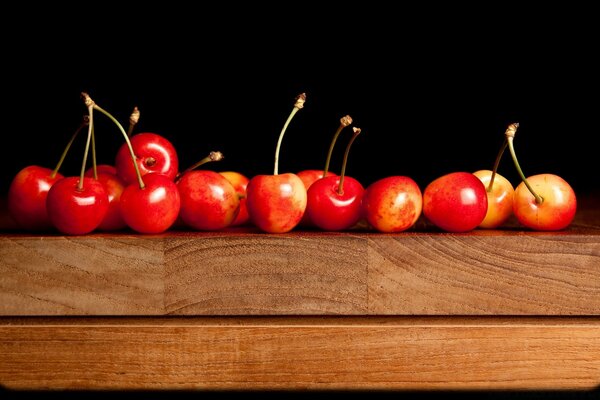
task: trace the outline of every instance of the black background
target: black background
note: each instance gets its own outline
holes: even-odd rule
[[[544,6],[526,10],[503,3],[482,6],[423,3],[418,11],[396,3],[390,9],[373,4],[310,7],[305,3],[286,3],[285,7],[246,3],[242,6],[227,2],[207,5],[190,2],[192,6],[139,4],[136,13],[122,5],[77,3],[77,8],[23,3],[3,12],[5,23],[0,25],[2,78],[0,195],[5,195],[12,177],[25,165],[36,164],[52,168],[86,110],[79,94],[84,90],[125,124],[134,105],[142,110],[137,131],[153,131],[168,137],[178,149],[182,166],[187,166],[213,150],[223,150],[227,159],[206,168],[241,171],[249,176],[272,172],[276,139],[298,93],[307,92],[307,104],[291,124],[282,147],[280,172],[322,168],[329,142],[341,116],[349,113],[363,130],[352,151],[347,172],[366,184],[388,175],[409,175],[423,188],[433,178],[452,171],[491,168],[508,123],[520,122],[516,145],[526,175],[549,172],[564,176],[579,194],[599,189],[596,142],[600,91],[596,13],[585,9]],[[111,163],[122,141],[116,128],[96,112],[99,162]],[[78,175],[84,143],[80,136],[61,172]],[[339,139],[331,169],[338,171],[349,131]],[[516,185],[519,180],[506,154],[499,170]],[[527,392],[519,397],[544,398],[552,394]]]
[[[2,28],[6,40],[2,60],[4,69],[1,191],[4,195],[13,176],[26,165],[35,164],[52,167],[86,111],[79,93],[86,90],[99,105],[114,114],[126,126],[133,105],[142,110],[137,132],[150,131],[166,136],[177,148],[183,169],[213,150],[222,150],[226,160],[205,167],[216,170],[236,170],[249,176],[272,173],[275,143],[298,93],[307,92],[307,103],[290,125],[281,150],[280,173],[322,168],[329,143],[342,115],[350,114],[362,131],[351,152],[347,172],[365,185],[388,175],[409,175],[423,188],[433,178],[452,171],[491,169],[508,123],[520,122],[515,145],[526,175],[549,172],[563,176],[579,194],[598,188],[595,139],[598,131],[598,92],[597,29],[587,9],[539,8],[528,13],[505,5],[487,10],[428,4],[421,10],[348,7],[327,11],[299,3],[287,10],[249,5],[243,7],[223,2],[222,9],[140,8],[138,13],[100,5],[75,11],[75,18],[65,16],[57,9],[15,13],[16,28]],[[118,131],[102,114],[95,113],[99,163],[112,163],[122,140]],[[81,134],[61,171],[72,176],[79,173],[84,141]],[[350,128],[341,135],[332,160],[332,170],[338,173]],[[499,170],[516,185],[519,180],[507,152]]]

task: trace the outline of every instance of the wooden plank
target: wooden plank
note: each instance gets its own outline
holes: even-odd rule
[[[282,235],[266,235],[254,232],[197,233],[156,236],[130,235],[93,235],[81,237],[46,236],[0,236],[0,315],[159,315],[174,314],[197,315],[302,315],[319,314],[366,315],[600,315],[600,235],[569,233],[558,234],[522,233],[515,235],[481,232],[463,235],[435,233],[413,233],[390,235],[368,233],[328,234],[317,232],[298,232]]]
[[[226,315],[337,314],[354,315],[367,313],[367,242],[365,238],[336,234],[297,233],[284,235],[244,234],[219,234],[170,238],[165,240],[166,277],[165,282],[165,312],[169,314],[204,315]]]
[[[163,242],[140,236],[112,235],[72,237],[56,236],[0,237],[0,315],[150,315],[163,313]]]
[[[487,390],[522,389],[527,390],[592,389],[600,385],[600,318],[468,318],[464,317],[444,318],[299,318],[196,318],[100,319],[0,319],[0,386],[9,389],[221,389],[234,390],[257,389],[328,389]]]
[[[142,235],[127,233],[99,234],[68,237],[55,234],[30,234],[7,232],[0,234],[0,316],[31,315],[365,315],[600,315],[600,209],[595,202],[585,199],[573,226],[562,232],[532,232],[516,228],[455,234],[437,232],[421,220],[412,231],[396,234],[382,234],[360,230],[338,233],[298,231],[280,235],[265,234],[251,228],[232,229],[221,232],[191,232],[173,231],[160,235]]]
[[[600,315],[600,242],[598,236],[560,233],[499,234],[492,232],[478,232],[478,234],[458,235],[441,234],[435,235],[369,236],[369,313],[374,314],[449,315]]]

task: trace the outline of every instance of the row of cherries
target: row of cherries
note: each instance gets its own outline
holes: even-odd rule
[[[219,230],[232,226],[252,224],[264,232],[275,233],[287,232],[299,226],[312,226],[329,231],[341,231],[353,228],[363,220],[369,228],[382,232],[402,232],[412,227],[422,214],[435,226],[447,232],[465,232],[478,228],[496,228],[502,226],[512,214],[525,227],[536,230],[560,230],[569,226],[575,215],[577,204],[575,193],[565,180],[555,174],[541,174],[526,178],[519,165],[513,143],[518,124],[510,124],[492,170],[448,173],[430,182],[422,192],[414,180],[406,176],[390,176],[375,181],[365,189],[357,180],[345,174],[350,148],[361,132],[360,128],[352,127],[353,134],[346,147],[340,176],[328,170],[334,146],[341,132],[353,122],[349,116],[342,117],[330,145],[324,169],[278,174],[280,145],[288,125],[307,100],[305,94],[299,95],[280,133],[276,149],[273,175],[259,175],[249,178],[237,171],[216,172],[198,168],[207,162],[218,161],[224,158],[220,152],[214,152],[180,173],[177,153],[171,142],[161,135],[148,132],[131,135],[140,115],[137,107],[132,114],[128,131],[108,112],[96,104],[87,94],[82,93],[88,112],[82,124],[72,137],[54,170],[38,166],[26,166],[14,178],[9,189],[8,204],[10,215],[22,229],[36,231],[55,229],[66,235],[83,235],[97,230],[114,231],[129,228],[140,233],[160,233],[174,227],[189,228],[197,230]],[[94,111],[102,113],[115,123],[123,135],[124,143],[118,151],[114,165],[96,165],[94,146]],[[80,176],[63,177],[58,171],[75,137],[86,126],[88,133]],[[507,146],[522,180],[515,190],[508,180],[496,172],[501,158]],[[86,169],[90,143],[92,150],[92,168]]]

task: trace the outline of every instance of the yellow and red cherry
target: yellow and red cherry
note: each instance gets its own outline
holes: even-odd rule
[[[507,140],[505,139],[497,155],[492,171],[488,170],[480,170],[473,173],[480,179],[486,188],[488,200],[488,209],[485,217],[479,226],[481,228],[492,229],[500,226],[505,223],[512,214],[514,193],[514,189],[511,183],[504,177],[498,174],[497,171],[500,161],[508,144]],[[506,132],[516,131],[519,125],[518,123],[513,123],[507,127]]]
[[[525,177],[517,158],[514,143],[515,130],[506,132],[507,143],[515,166],[522,180],[515,190],[513,205],[513,212],[519,222],[524,226],[534,230],[543,231],[553,231],[562,230],[568,227],[574,219],[577,208],[577,199],[573,189],[566,180],[554,174],[546,173]]]
[[[226,178],[230,182],[234,188],[238,196],[239,200],[239,212],[234,220],[231,225],[236,226],[244,225],[248,223],[250,219],[247,209],[246,203],[247,191],[247,186],[249,181],[248,177],[241,173],[236,171],[223,171],[219,173]]]
[[[275,153],[274,175],[257,175],[251,178],[247,187],[247,207],[252,222],[262,231],[272,233],[284,233],[292,230],[300,223],[305,211],[307,199],[307,192],[303,182],[296,174],[290,173],[278,174],[279,153],[282,140],[289,123],[297,112],[302,109],[307,96],[303,93],[297,97],[293,108],[280,133]]]
[[[185,171],[176,178],[176,182],[181,198],[181,205],[179,216],[182,222],[193,229],[209,231],[223,229],[231,225],[239,212],[240,202],[238,194],[232,184],[222,175],[216,172],[208,170],[193,170],[206,162],[223,160],[223,155],[219,152],[211,152],[208,156]]]
[[[362,214],[370,226],[379,232],[392,233],[406,231],[414,225],[422,213],[423,200],[421,190],[417,184],[412,178],[405,176],[390,176],[378,180],[372,183],[367,187],[363,196],[362,205]]]
[[[480,228],[493,229],[503,225],[513,213],[513,207],[514,189],[511,183],[503,176],[496,173],[493,182],[490,184],[493,173],[491,170],[478,170],[473,174],[480,179],[486,188],[486,192],[488,199],[488,207],[485,218],[479,225]]]
[[[577,202],[575,193],[571,186],[561,177],[553,174],[546,173],[528,177],[527,180],[529,184],[535,192],[543,201],[539,203],[523,181],[515,188],[515,197],[513,207],[513,211],[519,222],[526,227],[534,230],[545,231],[553,231],[562,230],[568,227],[572,222],[575,216],[577,208]]]

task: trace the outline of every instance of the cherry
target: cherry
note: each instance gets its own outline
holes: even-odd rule
[[[275,153],[274,175],[257,175],[250,179],[247,188],[247,207],[252,222],[261,230],[272,233],[282,233],[290,231],[298,225],[304,214],[307,200],[307,192],[302,180],[296,175],[292,173],[278,174],[279,151],[284,134],[290,122],[298,110],[302,109],[307,96],[303,93],[297,97],[293,108],[280,133]]]
[[[325,165],[323,170],[316,170],[312,169],[299,171],[297,175],[303,182],[307,191],[315,181],[321,178],[329,176],[335,176],[337,175],[329,170],[330,160],[338,137],[343,129],[352,123],[352,119],[348,114],[340,119],[340,124],[337,129],[332,138],[326,159]],[[309,226],[314,224],[310,220],[309,213],[306,211],[300,223],[303,226]]]
[[[126,186],[122,179],[115,174],[104,172],[97,172],[97,179],[104,187],[108,197],[109,205],[106,215],[98,227],[98,230],[107,231],[114,231],[123,229],[127,227],[122,215],[120,201],[122,193]]]
[[[361,216],[361,203],[364,189],[360,182],[353,178],[345,175],[346,168],[349,151],[352,144],[361,131],[360,129],[355,127],[353,135],[347,146],[344,157],[340,176],[328,176],[317,180],[310,186],[307,192],[307,202],[306,211],[312,223],[323,230],[334,231],[345,230],[355,225],[359,220]]]
[[[7,203],[9,214],[19,227],[23,229],[35,231],[49,229],[53,226],[47,214],[46,202],[48,192],[54,183],[64,177],[58,172],[73,142],[83,128],[89,124],[89,118],[86,114],[82,123],[77,129],[66,146],[54,170],[35,165],[31,165],[24,168],[17,173],[13,179],[9,187]]]
[[[96,172],[97,174],[104,173],[108,174],[117,175],[117,171],[115,167],[113,165],[107,164],[99,164],[97,165],[96,166]],[[94,172],[93,168],[89,168],[85,173],[85,176],[90,177],[94,177]]]
[[[465,232],[473,230],[483,221],[487,212],[487,194],[484,184],[473,173],[461,172],[454,172],[442,176],[429,183],[423,193],[423,213],[428,220],[438,227],[449,232]]]
[[[108,197],[103,185],[95,179],[84,176],[86,163],[93,130],[93,106],[87,102],[89,116],[88,133],[81,170],[79,177],[62,178],[53,185],[48,192],[46,203],[48,216],[54,227],[62,233],[70,235],[81,235],[89,233],[96,229],[105,217],[109,206]]]
[[[62,233],[69,235],[81,235],[89,233],[97,229],[103,220],[109,208],[109,203],[107,195],[103,185],[98,181],[92,178],[84,177],[82,181],[80,177],[66,177],[58,181],[50,188],[47,198],[47,208],[49,217],[54,227]]]
[[[522,180],[515,190],[513,205],[513,213],[521,224],[531,229],[543,231],[553,231],[565,229],[569,226],[575,217],[577,206],[577,199],[574,191],[567,181],[556,175],[547,173],[536,175],[526,178],[519,164],[514,147],[515,130],[506,132],[506,137],[511,155],[515,166]]]
[[[186,170],[177,178],[176,182],[181,198],[181,206],[179,216],[185,225],[200,230],[219,230],[231,226],[239,211],[240,199],[233,185],[221,174],[207,170],[192,170],[198,166],[210,161],[220,161],[224,156],[219,152],[211,152],[207,157]]]
[[[171,142],[164,137],[155,133],[147,132],[134,134],[130,140],[135,157],[137,167],[142,176],[148,173],[155,173],[164,175],[173,181],[178,172],[178,157],[175,149]],[[118,151],[116,158],[115,165],[119,175],[127,184],[135,182],[137,178],[137,174],[135,169],[131,162],[128,145],[125,142]]]
[[[180,196],[176,184],[166,176],[161,174],[149,173],[144,176],[144,186],[142,187],[134,183],[127,186],[121,195],[120,201],[121,207],[121,214],[127,225],[136,232],[148,234],[153,233],[161,233],[167,230],[173,225],[177,218],[180,208]]]
[[[64,176],[47,168],[35,165],[30,165],[20,170],[13,179],[9,188],[8,197],[8,208],[10,215],[20,228],[28,230],[37,231],[51,228],[52,226],[47,214],[46,203],[47,194],[49,190],[58,180]]]
[[[401,232],[407,230],[413,226],[421,215],[422,209],[422,194],[418,185],[412,178],[405,176],[390,176],[375,181],[367,187],[363,196],[362,205],[363,215],[369,225],[378,231],[388,233]]]
[[[88,108],[100,111],[115,123],[121,132],[130,155],[130,162],[136,174],[137,182],[128,184],[123,191],[120,198],[121,214],[127,226],[139,233],[161,233],[170,228],[176,220],[180,209],[180,196],[176,185],[169,176],[157,173],[146,173],[143,180],[135,155],[132,144],[123,127],[111,114],[96,104],[87,93],[82,93]]]
[[[477,226],[481,228],[493,229],[503,225],[513,213],[513,208],[514,188],[509,180],[502,176],[489,170],[479,170],[472,173],[482,181],[486,188],[486,192],[488,199],[488,208],[483,221]]]
[[[219,173],[226,178],[233,186],[237,194],[240,201],[239,207],[239,211],[235,219],[231,225],[234,226],[244,225],[248,223],[250,219],[247,209],[246,203],[247,191],[247,186],[249,182],[249,178],[243,174],[239,172],[235,171],[223,171]]]
[[[511,183],[504,177],[497,173],[497,170],[502,156],[508,144],[506,137],[499,151],[494,164],[493,170],[479,170],[473,173],[485,184],[488,201],[488,207],[485,218],[479,225],[480,228],[496,228],[503,224],[513,213],[513,207],[514,189]],[[508,125],[507,131],[518,129],[518,123]]]

